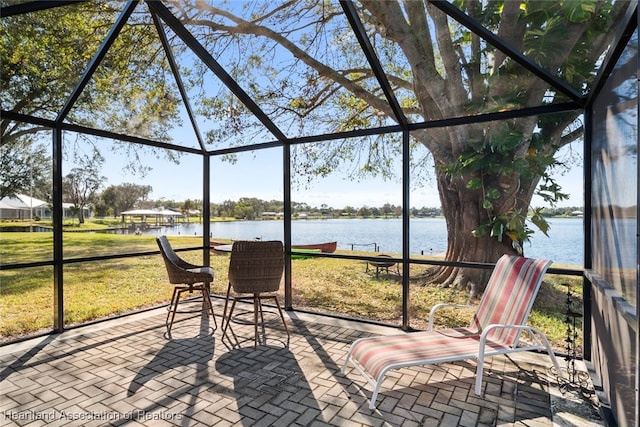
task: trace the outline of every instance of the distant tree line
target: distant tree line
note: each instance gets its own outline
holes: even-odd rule
[[[122,212],[133,209],[173,208],[189,216],[197,216],[201,215],[203,205],[202,200],[192,199],[181,201],[162,199],[149,199],[149,195],[152,191],[152,187],[128,183],[117,185],[112,185],[96,195],[93,202],[93,211],[95,216],[102,217],[118,217]],[[381,206],[363,206],[359,207],[349,206],[342,208],[335,208],[325,204],[318,206],[312,206],[303,202],[292,202],[292,217],[297,218],[310,217],[314,218],[321,217],[325,218],[350,217],[377,218],[400,217],[402,213],[402,206],[386,203]],[[272,200],[268,201],[257,198],[240,197],[237,201],[231,200],[226,200],[221,203],[211,203],[210,209],[212,217],[217,217],[252,220],[279,217],[284,211],[284,203],[279,200]],[[435,217],[442,216],[441,207],[412,207],[409,214],[413,217]],[[542,210],[545,216],[570,216],[583,209],[578,207],[557,207]]]

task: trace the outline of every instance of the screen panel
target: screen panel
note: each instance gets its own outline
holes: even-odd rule
[[[592,148],[593,169],[592,174],[592,205],[593,209],[592,234],[593,268],[630,303],[635,306],[636,298],[636,272],[638,255],[637,242],[637,190],[638,170],[637,153],[638,145],[637,128],[638,118],[637,51],[637,31],[634,38],[635,46],[628,47],[614,70],[614,75],[594,106],[594,138]]]
[[[638,276],[638,205],[638,165],[637,161],[638,139],[637,131],[638,121],[638,34],[637,28],[593,106],[593,141],[591,150],[592,166],[592,212],[591,231],[592,271],[587,272],[592,286],[591,325],[594,339],[590,356],[603,388],[603,401],[611,410],[618,425],[633,425],[637,412],[638,391],[637,386],[637,343],[638,333],[637,310]]]

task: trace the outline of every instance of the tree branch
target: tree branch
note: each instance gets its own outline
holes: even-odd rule
[[[366,102],[374,108],[380,111],[384,111],[389,117],[393,117],[392,112],[386,100],[378,97],[353,81],[346,77],[345,73],[334,69],[309,54],[307,50],[300,47],[286,37],[285,36],[286,32],[277,32],[267,27],[259,25],[236,16],[227,11],[223,11],[207,5],[205,7],[209,13],[218,14],[232,21],[238,25],[234,26],[222,25],[209,20],[204,20],[192,18],[185,18],[187,24],[202,25],[217,31],[223,31],[233,34],[245,34],[265,37],[281,46],[287,50],[297,59],[317,72],[320,76],[332,80]]]

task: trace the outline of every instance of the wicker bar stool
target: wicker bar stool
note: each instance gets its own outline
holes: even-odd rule
[[[167,271],[170,283],[175,285],[166,320],[167,332],[170,333],[175,317],[180,299],[181,294],[186,292],[191,293],[195,291],[202,291],[203,303],[212,316],[215,328],[217,328],[217,321],[216,321],[210,297],[209,285],[214,279],[214,271],[210,267],[193,265],[185,261],[178,256],[172,248],[166,236],[158,236],[156,240],[161,252]]]
[[[282,241],[235,241],[232,247],[229,266],[229,282],[223,317],[223,336],[226,336],[226,331],[230,322],[237,300],[253,300],[254,348],[258,343],[258,314],[261,322],[264,327],[264,319],[262,305],[262,300],[267,299],[274,300],[286,332],[289,337],[289,332],[275,292],[279,290],[284,268],[284,251]],[[227,311],[228,303],[231,298],[233,300],[228,316]]]

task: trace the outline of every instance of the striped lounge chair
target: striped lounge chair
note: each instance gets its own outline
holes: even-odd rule
[[[428,331],[358,339],[352,344],[342,368],[343,375],[350,361],[373,388],[369,408],[373,410],[385,374],[391,369],[471,359],[477,359],[475,393],[480,396],[481,392],[484,357],[519,351],[546,350],[559,373],[561,368],[546,337],[540,330],[525,325],[528,316],[550,261],[503,255],[496,264],[470,325],[465,328],[433,329],[434,315],[438,309],[453,304],[439,304],[433,307],[430,313]],[[527,343],[519,343],[520,336],[523,331],[530,337]]]

